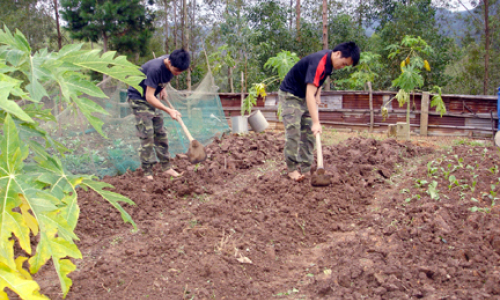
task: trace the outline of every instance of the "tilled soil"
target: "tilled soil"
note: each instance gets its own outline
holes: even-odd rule
[[[207,146],[208,160],[198,165],[190,165],[182,154],[172,161],[176,169],[185,173],[179,179],[157,177],[151,182],[143,178],[140,170],[117,177],[108,177],[103,180],[115,186],[115,191],[133,200],[137,206],[123,205],[139,227],[139,232],[132,232],[132,227],[121,220],[120,213],[94,192],[81,190],[78,194],[81,212],[76,232],[80,239],[77,243],[85,258],[75,261],[79,269],[69,275],[74,283],[66,299],[500,299],[500,223],[496,195],[499,190],[499,152],[493,148],[461,146],[445,151],[395,141],[353,138],[334,146],[323,147],[325,169],[332,177],[332,185],[324,187],[312,187],[307,179],[299,184],[286,178],[283,158],[284,134],[265,133],[242,136],[227,136]],[[44,293],[52,299],[61,299],[57,276],[47,265],[36,277]]]

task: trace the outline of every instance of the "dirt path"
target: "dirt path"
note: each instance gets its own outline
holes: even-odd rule
[[[125,207],[139,227],[139,232],[132,232],[130,225],[124,224],[118,212],[93,192],[79,191],[81,214],[76,231],[84,260],[75,261],[79,269],[71,274],[73,286],[66,299],[417,299],[500,299],[500,241],[499,210],[495,203],[498,180],[498,152],[492,148],[461,146],[447,152],[395,141],[354,138],[335,146],[324,147],[325,169],[333,176],[331,186],[314,188],[308,182],[296,183],[286,178],[282,156],[284,144],[283,134],[267,133],[225,137],[206,148],[210,159],[200,165],[191,166],[181,157],[174,160],[176,168],[186,173],[180,179],[156,178],[154,182],[147,182],[139,171],[103,180],[117,187],[115,191],[132,199],[138,205]],[[61,299],[57,276],[47,265],[37,276],[45,294],[54,299]]]

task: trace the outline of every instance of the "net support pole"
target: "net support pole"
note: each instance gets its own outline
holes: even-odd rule
[[[242,70],[241,75],[241,108],[243,107],[244,97],[244,73]]]
[[[500,131],[500,86],[498,89],[497,109],[497,113],[498,119],[499,117],[497,129]]]

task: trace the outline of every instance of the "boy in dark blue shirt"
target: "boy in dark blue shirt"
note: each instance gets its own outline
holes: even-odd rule
[[[324,50],[308,55],[295,64],[285,77],[280,87],[279,95],[282,106],[282,117],[286,132],[286,140],[284,152],[289,178],[298,181],[302,181],[305,173],[310,171],[314,156],[315,135],[322,132],[318,114],[318,106],[321,102],[321,89],[325,80],[334,70],[338,70],[350,65],[357,66],[360,56],[360,48],[353,42],[347,42],[338,45],[332,50]]]
[[[161,99],[167,96],[164,89],[173,77],[179,75],[189,67],[190,63],[190,56],[188,52],[182,49],[173,51],[170,55],[167,55],[153,59],[145,63],[140,69],[147,77],[138,85],[142,88],[142,92],[132,87],[128,87],[128,101],[135,117],[137,132],[141,144],[139,148],[139,155],[145,178],[153,180],[153,167],[156,162],[155,151],[158,159],[161,164],[164,175],[176,177],[181,175],[171,168],[168,147],[167,133],[164,127],[162,111],[168,113],[172,119],[176,119],[181,116],[180,112],[166,107],[159,99]]]

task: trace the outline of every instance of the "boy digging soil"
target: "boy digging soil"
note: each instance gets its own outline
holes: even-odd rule
[[[179,75],[189,67],[190,63],[190,56],[188,52],[182,49],[174,51],[170,54],[148,61],[141,67],[141,71],[147,76],[139,85],[143,88],[141,92],[132,87],[128,87],[128,102],[135,116],[137,133],[140,140],[139,155],[144,175],[147,179],[153,180],[153,167],[156,162],[155,152],[162,167],[163,175],[177,177],[181,175],[171,168],[168,147],[167,133],[164,127],[163,117],[161,111],[168,113],[172,119],[176,119],[182,115],[176,110],[168,108],[161,103],[160,99],[167,97],[164,87],[170,82],[173,77]]]
[[[360,56],[360,48],[353,42],[348,42],[337,45],[333,50],[323,50],[309,55],[303,58],[291,68],[285,77],[280,87],[279,98],[282,105],[282,116],[286,134],[284,153],[288,171],[289,178],[300,182],[305,178],[303,174],[309,172],[314,158],[313,154],[315,141],[315,135],[322,132],[318,114],[318,106],[321,102],[321,87],[325,80],[334,70],[338,70],[348,66],[357,66]]]

